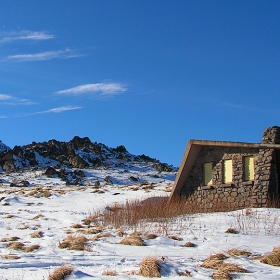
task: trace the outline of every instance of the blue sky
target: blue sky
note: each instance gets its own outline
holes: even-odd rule
[[[234,1],[170,0],[136,0],[46,1],[15,0],[0,2],[0,139],[10,147],[55,139],[68,142],[76,135],[83,137],[87,136],[94,142],[101,142],[111,147],[123,145],[133,154],[145,154],[178,167],[189,139],[222,140],[252,142],[260,142],[263,130],[272,125],[279,125],[280,81],[280,1],[238,0]]]

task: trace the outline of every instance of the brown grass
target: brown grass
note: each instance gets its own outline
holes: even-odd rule
[[[109,276],[117,276],[117,275],[116,271],[110,270],[105,270],[102,274],[102,275]]]
[[[140,268],[139,275],[150,278],[156,277],[160,278],[161,276],[160,272],[161,270],[161,260],[155,257],[146,257],[146,258],[142,260],[140,264]]]
[[[34,232],[30,234],[31,238],[41,238],[43,233],[42,231],[37,231],[35,232]]]
[[[270,253],[263,257],[262,257],[260,261],[263,263],[268,264],[274,266],[280,266],[280,246],[276,247],[270,252]]]
[[[191,273],[189,271],[185,270],[186,271],[182,271],[178,272],[178,274],[179,276],[192,277]]]
[[[191,242],[187,242],[182,246],[185,247],[196,247],[196,244],[195,244]]]
[[[58,247],[61,249],[65,249],[65,248],[69,250],[78,250],[82,251],[85,250],[86,242],[87,244],[87,239],[83,236],[76,236],[70,235],[65,238],[64,238],[62,242],[59,242],[59,243]]]
[[[32,251],[40,249],[40,246],[38,245],[29,245],[31,246],[27,246],[23,248],[24,252],[32,252]]]
[[[20,239],[21,238],[17,237],[13,236],[15,237],[5,237],[0,240],[0,242],[9,242],[16,241]]]
[[[232,228],[228,228],[225,232],[226,233],[234,234],[238,234],[239,233],[236,229]]]
[[[210,256],[206,258],[206,259],[201,266],[202,267],[209,269],[217,269],[223,264],[223,260],[227,259],[228,257],[222,253],[219,253],[211,255]]]
[[[249,257],[253,254],[245,250],[235,249],[230,249],[226,252],[230,255],[233,256],[244,256]]]
[[[158,235],[154,234],[149,234],[144,237],[147,239],[154,239],[158,237]]]
[[[219,202],[214,205],[210,210],[209,206],[198,203],[192,203],[187,199],[180,199],[174,200],[168,203],[168,197],[152,197],[144,200],[128,200],[122,203],[114,204],[111,206],[107,206],[104,210],[96,211],[89,216],[86,220],[91,216],[95,216],[95,221],[105,228],[113,227],[126,229],[127,227],[131,228],[132,227],[136,229],[147,223],[153,223],[166,224],[176,217],[181,215],[199,213],[216,212],[220,211],[221,212],[229,211],[235,209],[227,203]],[[114,209],[114,211],[108,211],[108,209]],[[163,232],[167,235],[169,233]]]
[[[49,276],[47,280],[63,280],[74,271],[74,268],[68,265],[62,265],[54,270],[52,274]]]
[[[141,237],[137,236],[128,236],[121,240],[120,244],[126,245],[137,246],[145,246],[144,242]]]
[[[168,238],[178,241],[182,240],[180,237],[172,235],[169,235]]]
[[[221,270],[218,269],[218,270],[213,273],[212,278],[215,280],[231,280],[233,279],[228,272]]]
[[[1,255],[1,258],[6,259],[20,259],[20,256],[18,256],[14,254],[8,254],[4,255]]]
[[[100,239],[101,238],[113,236],[109,233],[101,233],[96,235],[90,240],[96,241]]]
[[[6,248],[16,250],[23,250],[23,249],[25,246],[25,244],[21,242],[16,241],[14,242],[9,242],[6,246]]]
[[[35,216],[31,219],[34,220],[38,220],[38,219],[43,217],[43,215],[41,214],[39,214]]]
[[[74,224],[69,227],[79,229],[85,227],[83,225],[79,224]]]

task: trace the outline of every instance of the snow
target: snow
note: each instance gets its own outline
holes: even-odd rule
[[[72,230],[75,236],[81,235],[71,225],[80,223],[96,209],[104,209],[106,206],[134,199],[142,199],[169,195],[166,191],[171,185],[175,178],[175,173],[158,173],[147,164],[132,164],[128,170],[104,168],[83,170],[87,176],[84,180],[82,186],[68,186],[58,178],[49,178],[44,175],[44,169],[31,170],[0,174],[0,193],[1,203],[0,238],[16,236],[28,246],[34,244],[40,244],[40,249],[27,253],[6,248],[7,242],[0,242],[0,255],[14,254],[20,257],[19,259],[6,259],[0,258],[0,280],[8,279],[23,280],[38,280],[47,279],[49,274],[57,267],[63,264],[68,264],[74,266],[74,273],[67,277],[68,280],[101,279],[146,279],[138,274],[140,261],[147,256],[156,256],[164,259],[163,268],[161,272],[162,278],[168,280],[185,278],[178,275],[179,271],[189,271],[194,279],[212,279],[213,270],[204,268],[200,266],[209,255],[221,252],[226,253],[230,248],[244,249],[251,252],[254,256],[261,255],[271,252],[274,247],[280,244],[280,222],[279,218],[280,210],[276,209],[247,209],[222,213],[210,213],[180,216],[166,227],[156,224],[146,224],[147,233],[155,233],[159,236],[155,239],[145,240],[146,246],[132,246],[119,244],[122,238],[117,235],[117,229],[105,229],[112,235],[96,241],[88,240],[88,250],[78,251],[57,248],[59,244],[67,235],[66,230]],[[261,263],[248,257],[230,257],[227,262],[238,264],[242,267],[248,269],[250,273],[235,273],[233,278],[246,280],[253,279],[271,280],[280,278],[280,268]],[[38,197],[34,195],[35,188],[48,189],[52,196],[46,197]],[[18,182],[23,180],[29,181],[30,187],[10,187],[10,182]],[[139,187],[141,182],[149,182],[154,184],[154,188],[148,192]],[[100,180],[102,193],[93,193],[95,180]],[[114,277],[102,275],[105,270],[114,270],[118,275]],[[239,229],[239,234],[229,234],[224,232],[229,228]],[[31,238],[30,234],[40,230],[42,234],[42,238]],[[181,247],[188,241],[195,243],[197,247],[191,248]],[[114,185],[108,184],[103,180],[107,176],[111,177]],[[171,239],[166,235],[175,235],[181,237],[179,241]],[[131,182],[130,176],[138,178],[138,182]],[[84,235],[89,239],[95,235]],[[128,234],[130,229],[125,229]]]
[[[2,152],[6,152],[7,151],[12,149],[6,145],[0,140],[0,154]]]

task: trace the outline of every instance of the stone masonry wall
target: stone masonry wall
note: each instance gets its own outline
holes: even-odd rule
[[[181,195],[186,195],[190,204],[198,204],[203,205],[207,208],[211,208],[219,202],[228,203],[234,208],[249,207],[251,203],[250,199],[254,186],[254,181],[244,181],[244,156],[254,156],[254,162],[257,162],[259,158],[258,154],[259,150],[257,149],[213,147],[202,147],[202,148],[185,182],[184,186],[181,191]],[[233,160],[233,180],[232,184],[223,184],[223,161],[229,159]],[[212,177],[212,186],[203,186],[204,178],[203,165],[207,162],[212,162],[213,166]],[[262,195],[261,197],[264,202],[264,198]]]

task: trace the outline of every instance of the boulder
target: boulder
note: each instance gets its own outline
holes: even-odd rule
[[[68,159],[70,164],[75,168],[84,169],[84,168],[88,168],[89,166],[89,164],[79,156],[77,155],[69,157],[69,159]]]

